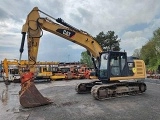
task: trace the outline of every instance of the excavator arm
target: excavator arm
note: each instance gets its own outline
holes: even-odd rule
[[[79,93],[83,93],[90,92],[97,99],[105,99],[115,94],[120,94],[124,92],[128,93],[137,92],[144,92],[146,89],[146,85],[142,83],[130,83],[126,82],[124,83],[120,83],[119,84],[119,80],[141,79],[145,78],[145,63],[141,60],[133,60],[129,62],[127,60],[127,52],[112,51],[108,51],[104,52],[99,44],[93,38],[93,37],[86,32],[78,29],[65,22],[60,18],[56,19],[47,14],[35,7],[28,15],[25,23],[22,29],[22,40],[20,50],[20,60],[21,62],[22,52],[23,54],[26,32],[27,34],[28,56],[28,71],[21,74],[21,83],[20,100],[20,104],[25,107],[34,107],[38,106],[52,103],[52,101],[47,98],[43,97],[34,84],[34,79],[35,66],[36,64],[39,45],[39,41],[43,33],[42,29],[47,31],[84,47],[90,52],[99,80],[89,83],[81,83],[76,86],[76,91]],[[104,85],[103,84],[114,82],[118,81],[116,84]],[[48,17],[40,17],[40,14],[43,14]],[[98,62],[98,64],[94,62],[95,58]]]

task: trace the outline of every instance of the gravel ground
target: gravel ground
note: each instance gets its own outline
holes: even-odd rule
[[[146,79],[147,88],[147,92],[141,95],[130,96],[118,98],[102,101],[98,101],[93,98],[90,94],[77,94],[74,89],[76,84],[80,82],[87,82],[92,80],[83,80],[61,81],[55,81],[48,83],[35,83],[36,86],[43,95],[53,100],[53,104],[48,105],[34,108],[23,108],[19,103],[19,99],[18,92],[20,89],[20,84],[16,83],[11,83],[7,88],[2,81],[0,84],[1,89],[0,90],[0,101],[1,99],[0,106],[1,111],[0,114],[0,120],[90,120],[129,120],[160,120],[160,85],[158,81],[154,80]]]

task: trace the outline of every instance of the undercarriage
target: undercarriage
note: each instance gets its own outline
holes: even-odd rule
[[[121,82],[111,83],[103,84],[102,82],[98,81],[92,81],[94,82],[86,83],[81,83],[76,86],[76,89],[77,93],[81,94],[84,93],[91,93],[91,94],[95,99],[99,100],[103,100],[112,98],[125,96],[132,95],[140,94],[146,91],[146,84],[143,82]]]

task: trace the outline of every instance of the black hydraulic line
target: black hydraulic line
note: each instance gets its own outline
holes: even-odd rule
[[[20,53],[23,53],[24,49],[24,45],[25,41],[26,32],[22,32],[22,39],[20,48],[19,52],[20,50]]]
[[[38,11],[49,17],[53,19],[57,22],[65,26],[75,30],[77,31],[81,31],[80,30],[74,27],[67,23],[62,19],[60,18],[56,19],[53,17],[44,12],[40,10]]]
[[[95,69],[97,69],[97,68],[94,58],[93,57],[91,58]]]
[[[55,20],[57,20],[55,18],[42,11],[40,10],[39,9],[40,12],[49,17]]]
[[[99,72],[98,69],[97,64],[96,66],[95,58],[93,57],[91,58],[92,60],[95,71],[96,76],[98,77],[99,74],[97,73]]]
[[[22,32],[22,39],[20,48],[19,52],[20,50],[20,54],[19,63],[21,60],[22,54],[24,50],[24,46],[25,40],[26,32]]]
[[[57,22],[65,26],[75,30],[77,31],[81,31],[80,30],[72,26],[64,21],[63,19],[59,18],[55,20],[57,21]]]

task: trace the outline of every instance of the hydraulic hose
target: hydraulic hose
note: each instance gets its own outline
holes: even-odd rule
[[[18,60],[21,60],[21,57],[24,50],[24,46],[25,40],[26,32],[22,32],[22,39],[20,48],[19,52],[20,50],[20,59]]]

